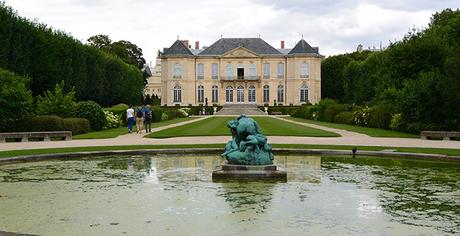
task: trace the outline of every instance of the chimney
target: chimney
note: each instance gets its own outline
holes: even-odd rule
[[[195,49],[199,49],[200,48],[199,45],[199,41],[196,41],[195,44]]]
[[[281,40],[281,49],[284,49],[285,48],[285,44],[284,40]]]
[[[189,48],[189,40],[181,40],[182,43],[188,48]]]

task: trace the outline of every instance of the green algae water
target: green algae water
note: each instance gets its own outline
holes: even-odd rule
[[[211,170],[223,160],[216,156],[161,156],[127,156],[97,157],[68,160],[55,160],[15,164],[0,165],[0,231],[45,235],[251,235],[460,235],[460,164],[383,158],[377,157],[362,158],[305,156],[276,156],[275,163],[288,171],[288,183],[272,182],[234,182],[212,183]]]

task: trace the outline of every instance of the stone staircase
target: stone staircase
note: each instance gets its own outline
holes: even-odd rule
[[[265,113],[258,108],[257,105],[253,104],[226,104],[225,106],[224,104],[222,109],[215,114],[218,115],[239,115],[243,114],[248,115],[265,115]]]

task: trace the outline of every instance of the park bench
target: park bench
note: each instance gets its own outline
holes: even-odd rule
[[[460,137],[460,132],[450,131],[422,131],[420,134],[421,138],[424,139],[442,138],[444,140],[449,140],[454,139],[458,137]]]
[[[271,115],[282,115],[282,112],[271,112]]]
[[[45,141],[51,141],[51,138],[61,138],[61,140],[65,140],[68,141],[72,140],[72,132],[70,131],[45,131],[43,132],[18,132],[4,133],[0,133],[0,143],[2,143],[6,142],[6,139],[20,139],[22,143],[23,142],[28,142],[30,138],[32,138]]]

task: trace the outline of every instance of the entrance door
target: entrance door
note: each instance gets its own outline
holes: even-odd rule
[[[237,68],[237,78],[240,79],[244,79],[244,68]]]

